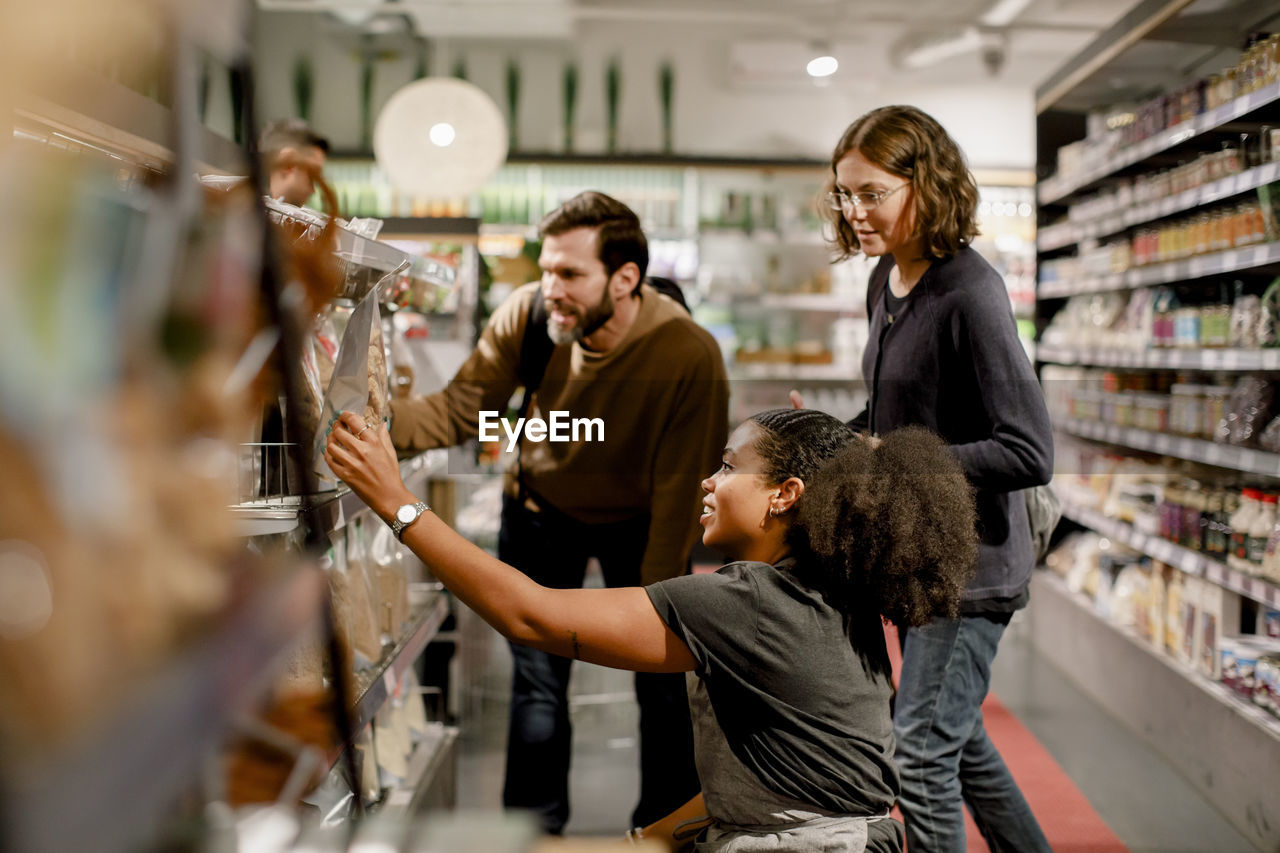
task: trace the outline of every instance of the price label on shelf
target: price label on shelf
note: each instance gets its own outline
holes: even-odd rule
[[[1154,452],[1167,455],[1173,450],[1173,441],[1172,437],[1165,433],[1161,433],[1156,435],[1153,445]]]
[[[1259,170],[1259,183],[1264,184],[1275,181],[1280,170],[1280,165],[1276,162],[1269,162],[1261,166]]]
[[[1233,370],[1238,369],[1240,362],[1240,353],[1236,350],[1225,350],[1221,352],[1221,368],[1227,370]]]

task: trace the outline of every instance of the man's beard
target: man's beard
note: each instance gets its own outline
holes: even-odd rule
[[[615,304],[607,287],[600,302],[584,312],[575,306],[564,312],[574,314],[578,321],[570,328],[562,327],[549,317],[553,306],[549,300],[546,304],[548,313],[547,332],[552,341],[558,345],[571,343],[576,341],[580,342],[598,330],[614,316]]]

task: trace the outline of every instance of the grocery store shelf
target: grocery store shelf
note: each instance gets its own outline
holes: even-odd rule
[[[1179,124],[1127,148],[1104,160],[1093,168],[1071,178],[1050,178],[1039,185],[1037,192],[1039,202],[1043,205],[1057,202],[1117,172],[1218,128],[1280,99],[1280,83],[1273,83],[1199,115],[1191,121]]]
[[[1280,178],[1280,163],[1270,162],[1247,170],[1159,200],[1143,203],[1086,220],[1061,223],[1040,229],[1037,238],[1037,249],[1042,252],[1058,250],[1080,242],[1121,232],[1131,227],[1155,221],[1174,214],[1187,211],[1264,186]]]
[[[404,674],[436,635],[449,612],[448,597],[441,591],[435,591],[415,612],[412,624],[392,650],[385,654],[381,663],[366,673],[357,673],[357,677],[363,686],[352,715],[353,738],[373,721],[374,717],[394,692]]]
[[[866,317],[865,307],[857,300],[828,293],[800,293],[782,294],[774,293],[762,295],[760,302],[761,307],[779,310],[788,310],[818,312],[837,312],[853,317]]]
[[[2,820],[6,848],[31,853],[62,853],[69,850],[126,851],[145,849],[185,791],[230,730],[235,716],[249,710],[266,689],[283,653],[316,622],[327,586],[323,572],[309,565],[268,583],[221,622],[211,636],[195,640],[178,658],[147,680],[144,690],[135,690],[121,708],[99,708],[102,721],[71,753],[35,767],[22,767],[6,759]]]
[[[1063,418],[1056,422],[1057,427],[1075,436],[1201,463],[1216,467],[1274,478],[1280,478],[1280,454],[1155,432],[1071,418]]]
[[[860,381],[860,372],[857,367],[828,364],[756,363],[739,363],[730,372],[731,381],[787,380],[806,381],[842,381],[847,382]]]
[[[267,498],[243,503],[230,507],[238,536],[254,536],[289,532],[296,527],[306,511],[314,511],[322,528],[328,533],[343,528],[348,519],[368,509],[363,501],[344,484],[339,483],[337,489],[308,497],[298,495]],[[448,451],[436,448],[400,461],[401,477],[409,488],[413,489],[424,480],[444,473],[448,463]]]
[[[1219,586],[1272,608],[1280,608],[1280,587],[1262,579],[1254,578],[1230,568],[1227,564],[1195,551],[1180,546],[1159,537],[1140,532],[1131,524],[1111,518],[1098,511],[1063,499],[1063,516],[1164,563],[1173,566],[1183,573],[1204,579]]]
[[[456,804],[457,747],[459,728],[430,722],[426,737],[415,749],[409,760],[406,782],[388,793],[377,810],[378,816],[409,818],[428,809],[452,809]]]
[[[1234,694],[1229,688],[1165,654],[1132,631],[1123,629],[1100,617],[1084,597],[1070,591],[1064,581],[1045,570],[1033,573],[1030,604],[1026,620],[1036,649],[1097,702],[1168,759],[1215,806],[1262,851],[1280,849],[1280,822],[1275,821],[1274,770],[1280,763],[1280,721]]]
[[[159,170],[173,162],[175,119],[170,109],[123,85],[100,76],[85,74],[74,87],[63,86],[56,92],[41,88],[49,84],[37,75],[26,81],[16,96],[15,113],[21,120],[33,122],[56,133],[112,151],[135,163]],[[203,170],[243,175],[244,153],[239,145],[201,126],[196,133],[196,165]]]
[[[1037,289],[1038,299],[1059,298],[1082,294],[1124,290],[1153,285],[1167,284],[1208,277],[1280,263],[1280,242],[1271,242],[1211,253],[1187,259],[1133,268],[1123,272],[1085,279],[1040,282]]]
[[[1037,361],[1056,364],[1124,368],[1169,369],[1217,371],[1280,371],[1280,349],[1121,349],[1061,346],[1040,343],[1037,350]]]

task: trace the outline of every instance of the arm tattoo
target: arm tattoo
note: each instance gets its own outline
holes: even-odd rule
[[[569,632],[573,648],[573,658],[580,660],[581,658],[580,646],[578,640],[578,632],[570,630]]]

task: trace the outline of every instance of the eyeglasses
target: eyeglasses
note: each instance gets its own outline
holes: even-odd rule
[[[828,192],[825,197],[830,209],[849,213],[855,207],[868,211],[878,207],[886,198],[904,187],[908,186],[907,182],[889,190],[877,193],[870,192],[846,193],[842,191]]]

